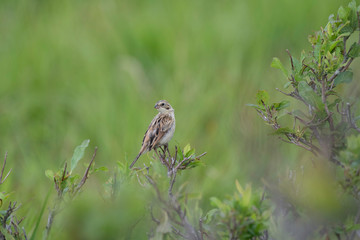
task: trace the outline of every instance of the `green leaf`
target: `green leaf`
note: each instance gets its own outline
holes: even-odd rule
[[[320,96],[316,94],[312,88],[304,81],[302,81],[298,84],[298,88],[299,94],[305,101],[307,103],[319,109],[323,109],[323,105]]]
[[[271,67],[276,68],[281,70],[286,78],[288,77],[288,72],[285,68],[281,62],[278,58],[274,57],[272,63],[271,62]]]
[[[353,29],[350,25],[349,27],[349,22],[347,22],[347,23],[343,25],[339,31],[340,34],[346,33],[350,33],[350,36],[352,32],[353,34]]]
[[[178,148],[177,153],[177,157],[179,161],[183,160],[184,158],[183,153],[181,149],[182,148]]]
[[[248,183],[245,188],[246,189],[242,189],[242,194],[241,192],[242,198],[242,203],[245,205],[243,206],[249,207],[249,205],[251,201],[252,193],[252,189],[250,185]],[[237,188],[238,186],[239,185],[240,187],[240,184],[237,183]]]
[[[184,148],[184,150],[183,150],[185,157],[187,154],[191,149],[191,148],[190,144],[187,144]]]
[[[290,106],[290,102],[286,100],[284,100],[279,103],[274,103],[273,105],[276,110],[279,111],[286,108],[286,107]]]
[[[246,106],[249,106],[255,108],[255,109],[264,110],[264,107],[260,107],[259,105],[253,104],[246,104]]]
[[[238,181],[238,180],[235,181],[236,187],[237,189],[240,194],[243,195],[244,194],[244,190]]]
[[[76,174],[75,175],[71,175],[69,178],[70,185],[71,184],[75,184],[76,180],[80,179],[80,175]]]
[[[342,42],[342,40],[335,40],[337,41],[332,41],[330,47],[329,46],[329,51],[332,52],[338,44]]]
[[[204,218],[204,220],[205,224],[209,224],[213,218],[214,216],[218,211],[218,209],[210,209],[212,210],[208,211]]]
[[[344,21],[345,19],[346,21],[348,14],[348,10],[347,12],[343,6],[339,6],[341,7],[338,9],[338,15],[340,19]]]
[[[291,133],[293,134],[295,133],[294,130],[288,127],[283,127],[285,128],[280,128],[276,130],[272,133],[270,134],[273,135],[279,135]]]
[[[215,197],[211,197],[210,200],[212,206],[216,207],[222,211],[224,211],[226,207],[226,206],[222,201]]]
[[[195,153],[195,149],[190,149],[185,155],[185,157],[189,157],[193,155]]]
[[[347,227],[346,230],[349,231],[359,230],[360,228],[360,224],[354,224],[354,225]]]
[[[286,89],[291,85],[291,82],[290,81],[285,84],[284,85],[283,87]]]
[[[84,155],[85,150],[88,146],[90,141],[89,139],[85,140],[84,140],[81,145],[77,146],[74,151],[74,153],[71,160],[71,167],[70,174],[76,167],[78,163],[82,158]]]
[[[316,45],[318,39],[318,35],[316,34],[314,35],[310,35],[308,36],[308,40],[312,45]]]
[[[267,92],[263,90],[259,90],[257,93],[256,98],[257,98],[257,102],[259,105],[263,105],[263,104],[267,105],[269,100],[269,96]]]
[[[108,170],[108,168],[104,166],[94,169],[94,172],[103,171],[103,172],[107,172]]]
[[[352,35],[351,34],[351,32],[345,32],[341,34],[336,38],[338,39]]]
[[[296,58],[294,57],[292,58],[295,71],[295,73],[299,73],[301,71],[302,67],[303,67],[302,62],[301,62]]]
[[[205,165],[204,164],[203,162],[198,160],[193,160],[195,161],[191,161],[188,165],[187,167],[188,169],[196,167],[201,165]]]
[[[1,192],[0,193],[0,208],[2,205],[4,197],[5,199],[5,194]]]
[[[350,15],[349,13],[348,19],[350,22],[350,26],[352,30],[351,32],[353,32],[357,30],[358,26],[357,8],[356,2],[353,0],[348,4]]]
[[[329,19],[330,18],[328,23],[325,28],[326,29],[330,39],[331,39],[331,38],[333,35],[333,30],[332,25],[333,19],[332,21],[333,15],[330,15]]]
[[[319,60],[321,55],[321,49],[322,45],[321,42],[317,42],[314,46],[314,51],[313,49],[314,56],[316,60]]]
[[[348,7],[352,10],[356,12],[357,8],[356,10],[357,6],[356,1],[355,0],[351,0],[353,1],[349,2]]]
[[[360,45],[356,42],[354,42],[350,48],[349,52],[349,56],[353,58],[356,58],[360,56]]]
[[[350,83],[352,81],[353,77],[353,73],[350,71],[346,71],[341,73],[335,78],[334,83],[334,85],[337,85],[343,83]]]
[[[51,170],[46,170],[45,173],[46,178],[47,177],[52,181],[54,181],[54,172]]]

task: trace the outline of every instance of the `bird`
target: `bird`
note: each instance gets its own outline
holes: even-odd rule
[[[141,155],[152,150],[162,146],[168,147],[168,143],[172,138],[174,134],[175,130],[175,117],[174,110],[170,104],[165,100],[160,100],[155,104],[154,108],[158,110],[159,113],[154,117],[145,133],[140,150],[138,154],[131,164],[129,169],[131,169]]]

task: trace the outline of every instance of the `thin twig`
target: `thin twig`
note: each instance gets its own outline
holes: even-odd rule
[[[2,180],[5,167],[6,163],[7,156],[7,152],[6,151],[5,156],[2,168],[0,177],[0,181],[2,184]]]
[[[203,235],[204,237],[203,225],[203,221],[201,217],[199,220],[199,225],[200,235],[200,239],[203,240],[204,239]]]
[[[194,158],[196,159],[199,159],[208,153],[206,152],[203,153],[198,156]]]
[[[317,75],[315,69],[303,63],[303,67],[304,65],[305,67],[310,69],[315,76],[316,78]]]
[[[65,162],[65,164],[62,177],[61,180],[62,181],[66,180],[65,179],[67,167],[67,162]]]
[[[22,229],[25,240],[28,240],[25,229],[23,226]]]
[[[178,170],[186,169],[187,164],[199,159],[207,153],[205,152],[198,156],[193,157],[184,157],[177,161],[177,155],[178,149],[179,148],[175,147],[175,153],[173,158],[168,149],[163,149],[164,155],[156,153],[161,163],[168,169],[169,181],[168,194],[168,198],[165,198],[160,191],[155,181],[150,175],[146,174],[144,175],[148,182],[154,189],[159,202],[163,205],[161,207],[163,211],[165,211],[170,220],[170,222],[177,225],[177,227],[171,225],[173,234],[181,237],[186,239],[197,240],[202,240],[201,233],[196,230],[190,223],[186,215],[186,210],[182,208],[177,198],[173,193],[174,183],[175,185]],[[160,221],[154,217],[151,209],[150,215],[151,215],[153,221],[159,225]],[[168,155],[169,162],[165,160],[167,151]],[[181,232],[182,228],[184,233]]]
[[[176,170],[172,172],[172,176],[170,181],[170,185],[168,191],[169,196],[172,198],[173,198],[173,195],[172,190],[175,182],[176,176]]]
[[[292,57],[288,49],[286,49],[286,51],[288,54],[291,62],[292,70],[295,70]]]
[[[156,192],[158,199],[163,203],[165,203],[165,201],[164,201],[158,188],[157,185],[151,177],[152,176],[146,175],[144,175],[148,181],[154,188]]]
[[[276,90],[287,96],[292,97],[302,102],[307,106],[309,106],[308,102],[307,104],[306,102],[302,97],[295,92],[287,93],[286,93],[282,91],[278,88],[276,88]]]
[[[185,239],[190,239],[190,238],[184,235],[177,229],[173,226],[171,224],[171,227],[173,231],[173,233],[179,236],[180,236]]]
[[[146,185],[141,182],[139,174],[136,172],[136,176],[139,184],[141,185],[139,186],[146,187],[144,186]]]
[[[334,129],[334,126],[332,117],[327,104],[326,87],[326,80],[324,79],[321,81],[322,85],[321,92],[322,102],[324,105],[324,107],[328,117],[329,127],[330,125],[330,129],[333,133]]]
[[[75,189],[74,191],[74,195],[78,192],[85,183],[88,177],[89,172],[92,165],[96,156],[98,148],[96,146],[91,160],[84,174],[82,179]]]
[[[153,221],[158,225],[160,224],[160,221],[154,217],[153,213],[152,206],[150,206],[150,215]]]
[[[6,176],[3,178],[3,175],[6,164],[7,157],[7,153],[6,151],[3,164],[0,177],[0,184],[4,183],[4,182],[7,178],[8,177],[12,170],[13,169],[10,169]]]
[[[7,220],[12,214],[14,212],[18,210],[18,209],[21,205],[17,207],[16,206],[17,202],[10,202],[7,210],[6,211],[5,215],[3,216],[1,224],[4,227],[2,228],[6,228],[6,224]]]
[[[351,127],[352,128],[359,132],[360,132],[360,129],[356,124],[353,119],[351,112],[351,108],[350,103],[346,103],[347,111],[346,110],[347,114],[348,121]]]

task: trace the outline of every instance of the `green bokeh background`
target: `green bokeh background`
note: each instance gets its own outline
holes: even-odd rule
[[[91,177],[80,197],[56,219],[51,239],[146,239],[149,223],[147,207],[153,196],[135,184],[122,186],[117,202],[111,203],[103,199],[103,185],[112,173],[117,161],[132,161],[138,152],[144,132],[155,114],[154,103],[160,99],[167,99],[175,109],[177,128],[170,146],[191,144],[199,153],[206,151],[205,166],[194,169],[181,176],[181,181],[189,181],[189,192],[201,193],[201,204],[205,211],[210,209],[209,196],[223,197],[234,190],[235,178],[243,184],[251,182],[255,186],[262,186],[262,178],[277,179],[277,169],[291,165],[294,160],[306,156],[294,146],[286,145],[267,135],[270,131],[252,109],[246,107],[246,103],[254,102],[257,89],[264,89],[270,91],[274,102],[282,96],[274,90],[286,82],[279,71],[270,68],[272,57],[276,56],[287,63],[288,58],[285,49],[289,49],[297,57],[302,49],[310,49],[306,37],[326,24],[329,15],[349,1],[317,0],[290,1],[286,0],[192,1],[90,1],[73,0],[55,1],[1,0],[0,5],[0,154],[8,153],[8,168],[14,168],[3,190],[12,192],[10,199],[23,203],[18,215],[26,216],[23,225],[31,233],[47,193],[55,194],[52,184],[44,175],[46,169],[57,169],[72,156],[73,149],[85,139],[92,139],[85,158],[88,162],[96,145],[99,149],[95,165],[108,167],[110,171],[97,173]],[[44,229],[48,210],[46,209],[39,228]],[[354,62],[355,80],[359,75],[358,62]],[[144,156],[136,163],[149,162],[148,157]]]

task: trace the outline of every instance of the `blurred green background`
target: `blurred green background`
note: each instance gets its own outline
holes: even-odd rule
[[[108,167],[109,171],[94,174],[72,208],[57,217],[53,231],[52,239],[145,239],[149,226],[147,206],[153,196],[135,184],[121,187],[118,200],[111,204],[102,198],[104,190],[103,185],[112,174],[117,161],[132,161],[138,152],[144,132],[155,114],[154,103],[160,99],[167,99],[175,109],[177,123],[176,132],[170,146],[191,144],[200,153],[206,151],[205,166],[194,169],[181,176],[182,181],[189,181],[189,191],[201,194],[204,211],[209,210],[209,196],[223,197],[234,190],[235,178],[242,183],[250,182],[256,186],[262,186],[261,179],[277,179],[277,170],[291,165],[297,159],[308,156],[294,146],[287,145],[268,135],[270,129],[265,126],[254,110],[244,104],[256,101],[254,97],[258,89],[269,90],[275,102],[281,97],[274,89],[286,83],[280,72],[269,67],[273,56],[277,56],[286,63],[288,59],[285,49],[289,49],[297,57],[302,49],[310,49],[306,37],[326,24],[329,15],[336,12],[340,5],[346,5],[349,1],[329,0],[290,1],[286,0],[192,1],[89,1],[73,0],[55,1],[1,0],[0,5],[0,147],[0,154],[8,153],[8,167],[14,168],[3,190],[13,192],[9,200],[16,200],[24,204],[18,214],[25,216],[24,227],[31,233],[47,193],[55,194],[52,184],[44,175],[46,169],[57,169],[70,159],[74,148],[85,139],[92,139],[85,160],[89,162],[94,146],[99,147],[95,165]],[[48,212],[47,208],[39,226],[44,229]],[[142,156],[137,164],[148,163],[148,157]]]

